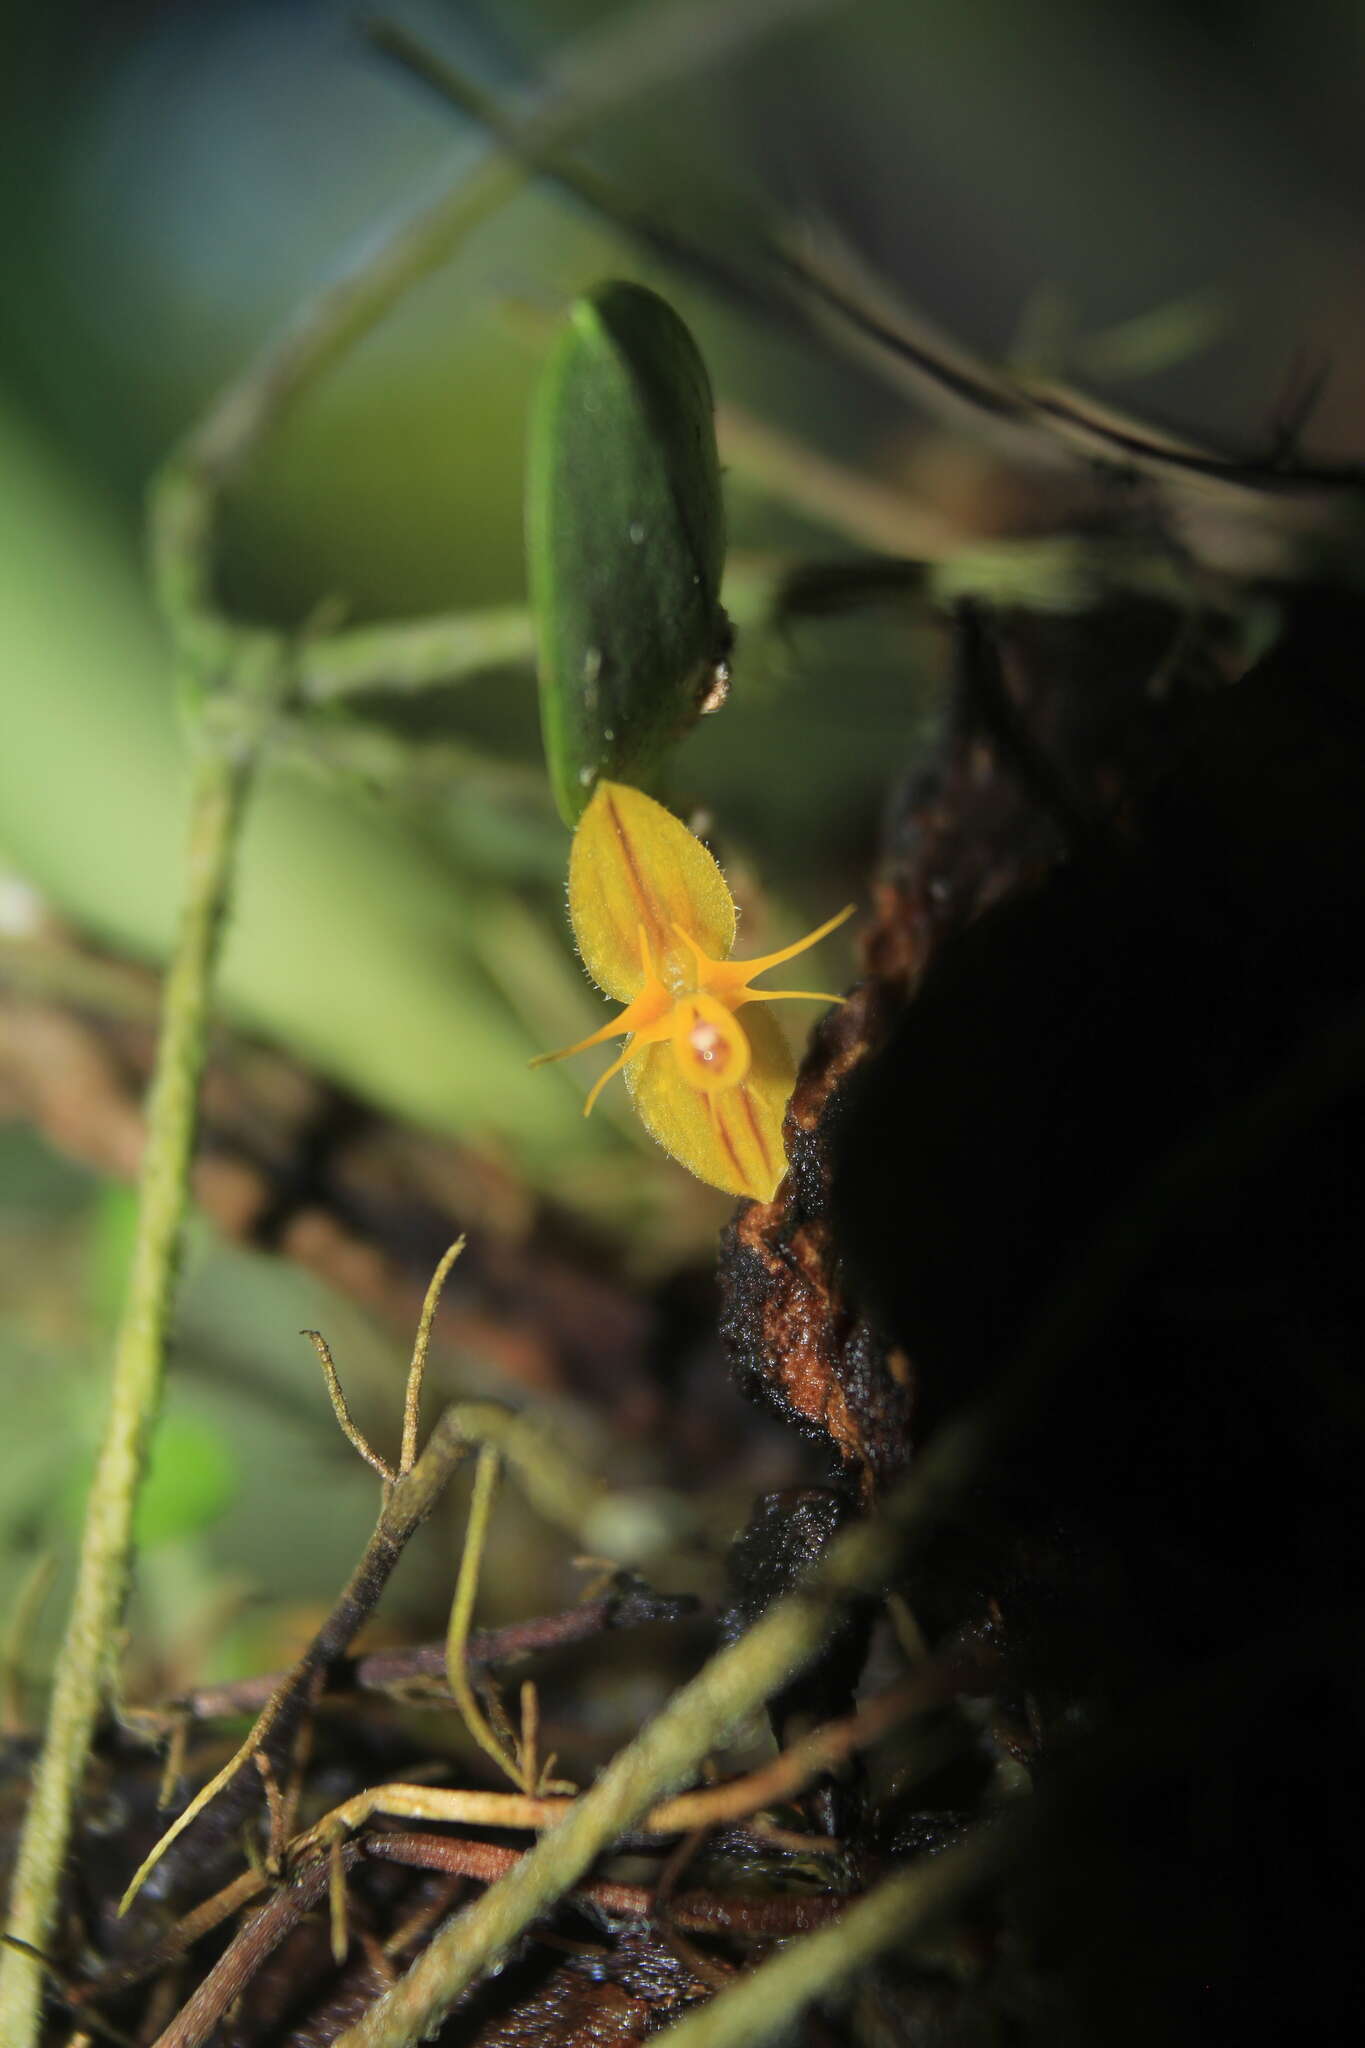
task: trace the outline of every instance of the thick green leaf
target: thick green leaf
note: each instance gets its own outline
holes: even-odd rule
[[[729,641],[719,601],[724,535],[711,389],[704,364],[687,329],[660,297],[639,285],[614,282],[577,302],[543,372],[531,429],[527,518],[530,583],[539,639],[542,729],[552,785],[564,821],[574,825],[601,777],[648,787],[671,745],[692,726],[713,686]]]

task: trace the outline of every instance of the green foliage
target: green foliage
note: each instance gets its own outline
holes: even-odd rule
[[[122,1302],[136,1234],[137,1198],[132,1188],[109,1182],[99,1192],[90,1217],[86,1259],[88,1299],[95,1323],[104,1331],[114,1327]]]
[[[728,631],[718,600],[725,536],[710,382],[690,333],[660,297],[637,284],[614,282],[577,302],[542,374],[530,441],[527,518],[530,582],[539,635],[542,729],[551,781],[564,822],[574,825],[600,777],[646,786],[655,782],[666,751],[695,722],[726,651]]]
[[[139,1493],[135,1527],[138,1548],[144,1550],[195,1535],[216,1521],[227,1510],[237,1490],[237,1463],[219,1435],[207,1422],[183,1409],[169,1411],[156,1430],[148,1472]],[[62,1486],[62,1519],[72,1531],[80,1529],[90,1482],[91,1461],[85,1458],[68,1466]]]
[[[245,831],[237,905],[227,936],[222,989],[229,1013],[315,1062],[321,1070],[414,1122],[458,1133],[494,1129],[538,1167],[584,1135],[575,1094],[568,1084],[548,1094],[526,1068],[544,1033],[518,1024],[470,947],[472,889],[398,818],[357,802],[351,788],[321,788],[279,771],[261,789]],[[185,770],[166,654],[136,581],[137,567],[92,499],[41,444],[0,411],[0,606],[7,653],[0,680],[7,744],[0,752],[0,853],[87,931],[136,956],[165,957],[170,947],[184,828]],[[80,603],[72,603],[73,563],[79,565]]]
[[[172,1411],[166,1415],[155,1434],[149,1471],[140,1492],[135,1526],[138,1548],[147,1548],[194,1534],[214,1522],[227,1509],[237,1488],[236,1464],[216,1432],[204,1421],[191,1414]]]

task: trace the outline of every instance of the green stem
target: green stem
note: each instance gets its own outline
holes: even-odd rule
[[[510,604],[454,614],[392,621],[304,637],[297,654],[297,696],[301,706],[332,703],[371,693],[403,694],[461,682],[503,667],[531,667],[536,653],[534,622],[527,606]],[[791,557],[741,552],[727,562],[723,593],[725,607],[737,628],[759,627],[768,621],[784,574],[792,568]]]
[[[196,764],[191,794],[185,894],[180,931],[164,992],[162,1031],[149,1107],[132,1269],[115,1347],[109,1411],[87,1510],[73,1603],[50,1704],[47,1737],[38,1765],[11,1893],[10,1932],[37,1949],[46,1949],[54,1924],[58,1887],[86,1758],[105,1694],[112,1651],[130,1584],[135,1504],[160,1403],[167,1323],[183,1223],[212,979],[254,749],[219,744],[204,748]],[[29,2048],[39,2030],[42,1971],[31,1957],[10,1949],[0,1961],[0,2039],[11,2048]]]
[[[467,1673],[467,1648],[487,1533],[499,1474],[500,1459],[497,1450],[485,1445],[479,1452],[469,1510],[465,1543],[461,1558],[446,1636],[446,1672],[448,1686],[470,1736],[518,1788],[533,1796],[536,1786],[526,1782],[520,1762],[507,1754],[481,1710]]]
[[[569,149],[600,121],[655,88],[675,88],[682,78],[733,54],[829,0],[668,0],[643,20],[634,8],[579,44],[540,90],[525,97],[500,126],[498,142],[432,202],[417,210],[306,306],[235,383],[225,388],[161,476],[153,505],[153,569],[163,610],[178,621],[202,662],[215,660],[232,629],[219,610],[212,582],[214,531],[219,499],[303,393],[313,387],[410,289],[442,264],[463,239],[525,186],[546,154]]]
[[[525,605],[507,605],[469,612],[355,627],[330,635],[308,636],[299,652],[299,697],[302,704],[315,704],[379,690],[401,694],[459,681],[506,667],[528,667],[534,662],[536,649],[533,621]]]

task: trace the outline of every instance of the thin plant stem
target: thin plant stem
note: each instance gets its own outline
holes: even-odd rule
[[[525,1791],[533,1795],[539,1791],[541,1775],[539,1760],[539,1702],[538,1691],[534,1681],[524,1680],[519,1691],[520,1713],[520,1753],[522,1780]]]
[[[701,1932],[731,1932],[752,1938],[787,1938],[823,1925],[847,1909],[849,1896],[827,1892],[774,1892],[744,1893],[698,1889],[669,1894],[666,1925]],[[490,1884],[518,1865],[526,1852],[503,1845],[446,1834],[437,1835],[384,1829],[362,1838],[367,1857],[425,1870],[440,1870]],[[659,1894],[657,1884],[634,1884],[597,1879],[576,1886],[570,1895],[623,1918],[646,1920],[658,1918]],[[828,1853],[831,1843],[822,1837],[819,1845]]]
[[[249,1984],[262,1963],[285,1936],[330,1889],[335,1866],[331,1855],[322,1855],[295,1873],[288,1884],[280,1887],[242,1927],[156,2043],[156,2048],[198,2048],[213,2034],[224,2012]],[[359,1844],[344,1844],[338,1855],[343,1870],[361,1859],[362,1850]]]
[[[501,1463],[498,1450],[485,1446],[479,1450],[468,1514],[466,1536],[450,1613],[446,1644],[446,1681],[469,1734],[506,1776],[528,1794],[534,1792],[534,1785],[525,1783],[522,1768],[504,1749],[480,1709],[468,1677],[466,1651],[484,1548]]]
[[[537,1652],[585,1641],[612,1630],[660,1622],[676,1623],[695,1614],[698,1604],[691,1596],[658,1595],[638,1583],[623,1590],[614,1590],[555,1614],[472,1634],[466,1649],[467,1660],[489,1669]],[[400,1692],[413,1684],[444,1679],[445,1643],[439,1641],[374,1652],[341,1662],[337,1673],[347,1689]],[[162,1707],[145,1711],[142,1717],[153,1730],[165,1729],[181,1712],[197,1722],[254,1713],[266,1704],[283,1680],[284,1673],[276,1672],[199,1688]]]
[[[444,1253],[429,1284],[420,1317],[405,1392],[402,1434],[398,1471],[402,1476],[411,1470],[417,1459],[422,1391],[432,1329],[448,1273],[465,1248],[466,1240],[462,1235]]]
[[[330,1943],[334,1962],[339,1966],[345,1962],[350,1944],[344,1865],[342,1855],[344,1844],[340,1836],[333,1839],[328,1848],[328,1886]]]
[[[797,1793],[825,1769],[876,1738],[918,1706],[949,1696],[942,1674],[933,1687],[908,1687],[842,1722],[829,1723],[767,1765],[745,1776],[664,1799],[636,1818],[633,1834],[698,1836],[722,1823],[746,1820],[767,1805]],[[572,1810],[574,1799],[555,1790],[532,1790],[528,1771],[526,1788],[514,1794],[396,1782],[371,1787],[333,1808],[291,1844],[293,1862],[337,1836],[362,1828],[376,1816],[543,1833],[555,1828]],[[912,1768],[924,1775],[957,1751],[957,1736],[930,1737],[916,1744]],[[785,1836],[799,1843],[801,1853],[830,1848],[829,1839]],[[766,1840],[787,1831],[766,1829]],[[502,1767],[511,1777],[511,1767],[499,1756]]]
[[[167,1326],[185,1213],[211,985],[254,752],[249,746],[212,744],[200,750],[192,782],[185,893],[180,929],[164,992],[161,1034],[149,1107],[131,1274],[116,1339],[108,1415],[88,1504],[70,1618],[54,1674],[46,1741],[39,1760],[11,1890],[10,1932],[35,1948],[45,1948],[54,1926],[58,1885],[88,1751],[108,1684],[113,1647],[130,1584],[136,1502],[160,1405]],[[10,2048],[25,2048],[36,2039],[42,1990],[41,1971],[31,1957],[11,1948],[0,1961],[0,2039]]]
[[[352,1416],[327,1342],[320,1331],[307,1328],[300,1333],[310,1339],[319,1357],[333,1411],[339,1427],[359,1456],[389,1486],[398,1476],[382,1456],[371,1446]]]
[[[717,405],[716,429],[722,462],[746,481],[825,529],[843,534],[863,547],[901,559],[932,561],[951,559],[965,547],[965,535],[948,517],[891,484],[866,475],[814,448],[789,431],[730,401]]]
[[[380,688],[394,694],[404,694],[500,669],[530,667],[536,656],[535,624],[526,605],[504,606],[352,627],[324,636],[310,636],[299,658],[299,694],[302,704],[323,704]]]
[[[472,679],[503,668],[531,668],[536,654],[535,624],[524,604],[503,606],[361,625],[304,635],[297,651],[297,698],[301,707],[331,704],[371,694],[406,695]],[[737,552],[727,561],[723,585],[724,607],[738,630],[760,626],[768,620],[783,575],[791,566],[790,558],[763,551]],[[824,524],[864,539],[871,514],[852,526],[843,516],[844,499],[838,498],[826,508]],[[746,471],[749,443],[741,437],[733,454],[734,467]],[[488,773],[490,763],[470,750],[469,764]],[[763,482],[763,465],[756,457],[757,481]],[[900,538],[908,538],[908,520],[901,523]]]
[[[337,2048],[408,2048],[433,2033],[461,1993],[507,1954],[528,1925],[581,1878],[599,1854],[692,1775],[700,1758],[723,1745],[746,1718],[817,1654],[843,1602],[884,1588],[909,1537],[948,1513],[1016,1413],[1017,1396],[940,1429],[911,1477],[889,1497],[883,1514],[837,1538],[820,1570],[802,1588],[775,1603],[745,1635],[713,1657],[614,1760],[520,1863],[437,1936],[409,1973],[342,2036]]]

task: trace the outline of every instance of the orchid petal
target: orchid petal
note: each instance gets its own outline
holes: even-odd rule
[[[692,982],[693,965],[678,940],[676,927],[682,926],[706,956],[722,961],[734,943],[737,912],[720,868],[704,845],[668,809],[628,785],[605,781],[600,783],[575,832],[569,864],[569,908],[578,947],[590,977],[609,995],[625,1003],[640,992],[645,977],[641,944],[642,931],[656,972],[674,993]]]
[[[685,1082],[671,1044],[654,1043],[624,1069],[627,1085],[644,1125],[665,1150],[699,1178],[731,1194],[767,1201],[772,1198],[787,1168],[782,1135],[784,1111],[795,1080],[795,1063],[780,1029],[767,1011],[755,1009],[743,1016],[743,1027],[749,1046],[751,1064],[739,1085],[707,1094]]]
[[[673,1009],[673,999],[656,977],[647,980],[633,999],[609,1021],[583,1039],[568,1047],[536,1056],[529,1064],[534,1068],[557,1061],[611,1040],[616,1037],[648,1030]]]
[[[583,1115],[588,1117],[606,1084],[650,1045],[671,1035],[672,1023],[670,1019],[652,1025],[636,1033],[622,1052],[600,1075],[590,1090],[584,1104]]]
[[[746,1007],[750,1004],[783,1000],[810,1000],[832,1005],[842,1004],[847,998],[837,993],[826,991],[800,990],[759,990],[745,988],[741,1007]]]
[[[756,976],[807,951],[845,922],[856,906],[849,905],[799,940],[765,955],[749,959],[708,961],[686,932],[679,933],[695,958],[699,985],[737,1008],[741,1002],[759,998],[763,992],[752,991],[750,985]],[[803,996],[806,992],[772,992],[780,998],[788,994]]]

